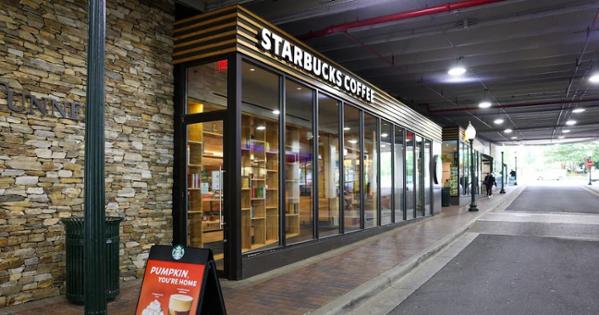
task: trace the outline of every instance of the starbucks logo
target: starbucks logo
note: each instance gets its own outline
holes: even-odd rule
[[[172,256],[174,260],[179,260],[184,256],[185,252],[184,248],[180,245],[176,245],[173,249],[172,252]]]

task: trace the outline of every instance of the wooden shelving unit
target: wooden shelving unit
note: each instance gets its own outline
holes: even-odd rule
[[[279,180],[278,123],[243,115],[242,122],[241,165],[242,169],[241,180],[241,213],[242,253],[279,243]]]

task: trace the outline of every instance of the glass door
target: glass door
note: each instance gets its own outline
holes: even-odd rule
[[[208,248],[212,250],[219,271],[224,269],[224,213],[223,200],[224,196],[223,181],[224,177],[223,160],[223,120],[218,120],[191,124],[187,125],[187,185],[188,245],[194,247]]]

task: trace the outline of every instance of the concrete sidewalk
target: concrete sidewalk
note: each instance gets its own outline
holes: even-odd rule
[[[369,297],[396,279],[401,277],[465,232],[474,221],[485,212],[507,205],[518,195],[522,188],[514,189],[510,187],[506,195],[495,195],[493,199],[482,198],[478,200],[480,211],[472,213],[467,211],[467,206],[444,208],[442,213],[392,230],[276,270],[241,281],[222,281],[228,314],[296,314],[313,313],[317,314],[344,313],[354,308]],[[0,310],[4,314],[81,314],[82,307],[68,304],[63,297],[29,303]],[[109,303],[109,314],[132,314],[137,300],[139,281],[123,284],[122,292],[116,301]]]

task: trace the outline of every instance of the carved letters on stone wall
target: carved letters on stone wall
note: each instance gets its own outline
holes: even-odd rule
[[[11,89],[7,84],[0,82],[0,99],[5,99],[8,110],[18,113],[25,113],[33,116],[37,111],[43,116],[49,115],[55,117],[76,120],[80,120],[80,110],[83,106],[81,104],[74,102],[60,102],[54,99],[48,98],[39,98],[27,91],[17,92]]]

